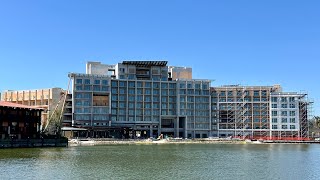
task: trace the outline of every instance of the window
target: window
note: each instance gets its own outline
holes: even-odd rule
[[[117,101],[118,100],[118,96],[113,96],[111,97],[112,101]]]
[[[129,82],[129,87],[135,87],[135,82]]]
[[[129,108],[134,108],[134,103],[129,103]]]
[[[277,104],[272,104],[272,108],[277,108]]]
[[[108,91],[108,87],[106,86],[102,86],[102,91]]]
[[[119,68],[119,71],[123,73],[125,73],[125,69],[123,68]]]
[[[145,89],[145,94],[150,95],[151,94],[151,90],[149,89]]]
[[[168,100],[168,98],[166,97],[162,97],[161,100],[161,102],[167,102]]]
[[[186,87],[187,86],[183,83],[180,83],[180,87],[181,89],[185,89]]]
[[[295,102],[295,97],[289,97],[289,102]]]
[[[90,84],[90,79],[85,79],[84,82],[84,84]]]
[[[120,101],[125,101],[126,100],[126,96],[124,95],[120,95],[119,98]]]
[[[208,85],[207,84],[203,84],[202,87],[202,89],[208,89]]]
[[[82,79],[76,79],[76,84],[82,84]]]
[[[102,80],[102,84],[104,85],[108,85],[108,81],[106,80]]]
[[[77,85],[76,88],[76,90],[83,90],[82,85]]]
[[[147,102],[151,102],[151,96],[145,96],[145,101]]]
[[[277,123],[277,118],[272,118],[272,123]]]
[[[155,102],[159,102],[159,97],[157,96],[153,96],[153,101]]]
[[[290,125],[290,129],[296,129],[295,126],[296,125]]]
[[[178,91],[180,92],[180,94],[185,95],[186,94],[186,90],[183,89],[183,90]]]
[[[287,129],[287,125],[282,125],[282,129]]]
[[[281,116],[287,116],[287,111],[281,111]]]
[[[161,88],[168,88],[168,84],[166,83],[162,83],[161,86]]]
[[[260,95],[259,91],[254,91],[254,96],[259,96]]]
[[[289,107],[291,108],[295,108],[295,104],[290,104]]]
[[[94,80],[94,84],[99,85],[100,84],[100,80]]]
[[[277,125],[272,125],[272,129],[278,129]]]
[[[119,84],[120,87],[125,87],[126,86],[126,82],[122,81],[120,81]]]
[[[281,102],[287,102],[287,98],[285,97],[281,97]]]
[[[290,116],[295,116],[296,114],[296,112],[294,111],[290,111]]]
[[[129,115],[134,115],[134,110],[129,110]]]
[[[173,89],[171,88],[176,88],[175,84],[171,83],[169,84],[169,88]]]
[[[128,100],[129,98],[129,101],[135,101],[135,96],[129,96]]]
[[[121,88],[119,89],[120,93],[121,94],[126,94],[126,89],[125,88]]]
[[[128,79],[135,79],[135,76],[131,74],[129,74],[128,77]]]
[[[153,84],[153,88],[159,88],[159,83],[155,82]]]
[[[111,84],[113,87],[117,87],[118,85],[117,81],[112,81]]]
[[[168,95],[168,91],[166,90],[162,90],[161,93],[161,95],[167,96]]]
[[[169,95],[171,95],[171,96],[176,94],[176,91],[174,90],[169,90]]]
[[[281,104],[281,108],[288,108],[287,104]]]
[[[295,118],[290,118],[290,123],[296,123]]]
[[[273,102],[277,102],[277,97],[272,97],[271,100]]]
[[[112,88],[112,93],[115,94],[119,91],[118,90],[117,88]]]
[[[283,123],[287,123],[287,118],[282,118],[281,122]]]
[[[159,90],[155,89],[153,89],[153,94],[155,95],[159,95]],[[139,94],[139,93],[138,92],[138,94]]]
[[[93,89],[95,91],[100,91],[101,90],[100,86],[94,86]]]
[[[272,111],[272,116],[277,116],[277,111]]]
[[[145,87],[151,88],[149,87],[151,87],[151,83],[149,82],[145,82]]]
[[[143,100],[143,96],[142,95],[138,95],[137,97],[137,101],[140,102],[144,101]]]
[[[128,94],[134,95],[133,94],[135,93],[135,89],[130,89],[128,90]]]
[[[137,89],[137,94],[138,94],[142,95],[143,93],[143,89],[139,89],[141,88]]]

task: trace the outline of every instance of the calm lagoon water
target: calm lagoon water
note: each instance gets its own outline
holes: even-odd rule
[[[320,179],[320,145],[296,144],[229,144],[190,144],[186,145],[172,144],[159,145],[117,145],[95,146],[83,146],[64,148],[5,149],[0,149],[0,179],[291,179]]]

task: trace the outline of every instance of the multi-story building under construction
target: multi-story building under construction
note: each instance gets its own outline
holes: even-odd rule
[[[215,87],[211,88],[212,101],[211,102],[213,122],[215,135],[224,137],[229,136],[235,136],[245,138],[264,138],[273,139],[308,138],[308,107],[310,103],[307,100],[306,94],[292,93],[281,92],[283,91],[279,85],[271,86],[244,86],[234,85],[230,86]]]
[[[310,103],[307,101],[306,94],[290,93],[284,93],[279,85],[271,86],[242,86],[236,85],[216,87],[211,87],[211,81],[192,79],[192,68],[167,66],[167,61],[124,61],[115,65],[108,65],[97,62],[88,62],[86,66],[86,74],[70,73],[69,76],[72,80],[72,95],[68,103],[73,106],[68,109],[69,120],[64,121],[66,125],[89,130],[81,135],[96,137],[109,137],[113,136],[132,137],[154,137],[162,134],[175,137],[202,138],[213,136],[226,137],[231,136],[245,138],[263,138],[268,139],[275,138],[279,139],[290,138],[308,138],[308,107]]]
[[[46,89],[24,90],[8,90],[3,92],[1,98],[2,101],[12,102],[14,103],[42,108],[45,110],[42,112],[41,123],[44,127],[45,126],[49,117],[50,112],[52,113],[60,103],[61,106],[63,103],[63,98],[66,92],[66,91],[60,88],[48,88]]]

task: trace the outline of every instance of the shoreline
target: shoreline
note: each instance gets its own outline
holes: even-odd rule
[[[70,139],[68,144],[70,145],[68,146],[85,146],[106,145],[141,145],[162,144],[320,144],[320,142],[318,141],[286,141],[282,140],[272,141],[261,141],[239,140],[229,140],[223,139],[207,140],[199,139],[201,140],[193,139],[181,139],[177,140],[173,139],[167,140],[168,139],[158,140],[150,140],[146,139],[140,140],[141,139],[136,140],[132,139],[104,139],[92,138],[88,138],[86,139]]]

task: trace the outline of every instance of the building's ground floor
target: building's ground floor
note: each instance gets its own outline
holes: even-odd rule
[[[69,138],[73,138],[77,137],[84,138],[108,138],[131,139],[144,139],[152,137],[153,138],[158,138],[159,136],[176,138],[176,137],[192,139],[195,138],[207,138],[211,137],[228,138],[251,139],[279,140],[308,140],[308,137],[302,137],[300,131],[272,131],[267,129],[265,130],[244,130],[246,131],[238,130],[199,130],[187,129],[184,125],[184,127],[175,126],[165,127],[159,124],[114,124],[114,126],[106,127],[93,127],[71,128],[63,130],[63,135]]]

